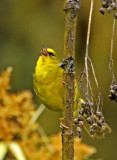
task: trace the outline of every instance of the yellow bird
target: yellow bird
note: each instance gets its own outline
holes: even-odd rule
[[[35,70],[34,79],[33,78],[34,89],[37,95],[43,104],[51,110],[56,111],[62,111],[63,109],[63,92],[64,94],[63,87],[63,70],[60,66],[59,68],[60,62],[54,50],[49,48],[43,48],[41,52],[41,55],[38,60],[37,63]],[[82,129],[84,125],[85,130],[93,137],[98,137],[100,138],[104,136],[106,134],[104,133],[109,133],[111,130],[109,126],[105,123],[103,115],[100,111],[95,114],[90,111],[92,107],[88,104],[90,103],[85,103],[81,98],[80,100],[78,86],[76,80],[75,81],[75,85],[74,104],[74,118],[76,118],[76,123],[80,126],[76,128],[80,138],[82,135]],[[84,104],[84,108],[81,104],[82,101]]]
[[[42,52],[41,50],[41,55],[38,60],[37,63],[35,70],[34,78],[33,82],[34,86],[34,89],[37,95],[43,104],[51,110],[56,111],[62,111],[63,109],[63,83],[62,85],[63,79],[63,70],[60,66],[59,68],[60,63],[59,59],[58,59],[56,54],[54,50],[49,48],[43,48]],[[76,85],[75,99],[75,103],[76,101],[76,96],[78,100],[78,90]],[[74,105],[74,107],[76,107],[76,102]]]

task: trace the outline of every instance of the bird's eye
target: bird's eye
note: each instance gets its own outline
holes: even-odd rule
[[[51,52],[48,52],[49,56],[55,56],[55,54]]]

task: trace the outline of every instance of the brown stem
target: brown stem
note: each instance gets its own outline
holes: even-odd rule
[[[112,34],[111,43],[111,47],[110,56],[109,69],[111,73],[112,77],[112,85],[117,83],[116,82],[116,81],[113,69],[113,47],[114,35],[115,29],[116,19],[114,19],[113,24]]]
[[[75,44],[76,28],[78,11],[80,7],[80,1],[78,0],[65,0],[65,5],[64,9],[66,13],[65,20],[65,26],[64,45],[64,52],[65,64],[66,64],[64,68],[63,78],[65,83],[64,86],[64,100],[63,105],[64,103],[63,121],[61,125],[62,129],[62,160],[73,160],[74,158],[74,141],[73,122],[73,115],[74,97],[74,89],[75,71],[75,67],[74,63],[75,55]]]
[[[86,73],[87,85],[87,89],[86,96],[89,101],[89,85],[90,81],[89,83],[89,77],[88,64],[88,58],[89,46],[89,42],[91,27],[92,18],[93,8],[93,0],[91,0],[91,4],[89,17],[88,26],[87,36],[86,47],[85,61],[85,67]]]

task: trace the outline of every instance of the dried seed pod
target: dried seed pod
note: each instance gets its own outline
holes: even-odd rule
[[[98,127],[97,123],[95,123],[92,125],[92,129],[96,129]]]
[[[97,122],[98,125],[101,126],[102,126],[103,123],[102,120],[99,119]]]
[[[81,104],[82,108],[85,108],[86,104],[86,102],[82,102]]]
[[[111,95],[108,96],[110,100],[115,100],[115,96]]]
[[[100,122],[101,120],[103,124],[105,120],[103,116],[100,118]]]
[[[78,127],[83,127],[84,125],[84,121],[79,121],[78,125],[80,126]]]
[[[112,9],[111,7],[108,7],[107,11],[108,9],[108,13],[111,13]]]
[[[102,8],[100,8],[100,12],[104,15],[105,13],[105,9],[107,9],[108,13],[111,13],[112,10],[117,10],[117,3],[114,2],[114,0],[104,0],[102,3]],[[115,12],[115,19],[117,19],[117,15]]]
[[[113,96],[115,94],[115,90],[110,90],[110,92]]]
[[[117,4],[113,2],[111,5],[111,6],[113,10],[116,10],[117,6]]]
[[[102,112],[98,111],[97,110],[96,115],[99,119],[100,118],[103,116]]]
[[[114,18],[115,17],[116,20],[117,18],[117,13],[116,11]]]
[[[113,90],[113,85],[111,85],[110,88],[110,90]]]
[[[95,130],[94,129],[90,129],[90,134],[93,135],[95,134]]]
[[[86,114],[87,115],[91,115],[91,109],[87,108],[84,110],[85,115]]]
[[[104,8],[108,8],[106,7],[108,6],[106,1],[103,1],[102,3],[102,7]]]
[[[88,104],[86,108],[87,113],[88,115],[89,113],[90,117],[93,111],[93,106],[94,104],[92,102]]]
[[[78,137],[81,138],[82,137],[82,133],[78,133]]]
[[[78,115],[78,121],[83,121],[83,117],[80,115]]]
[[[96,120],[96,118],[93,114],[91,117],[92,122],[93,124]]]
[[[94,115],[92,115],[93,122],[97,121],[96,120],[96,116]]]
[[[95,130],[91,127],[93,126],[90,126],[89,131],[91,135],[94,135],[95,134]]]
[[[117,90],[117,85],[113,85],[113,88],[116,92]]]
[[[74,124],[78,124],[79,120],[78,122],[78,118],[75,118],[74,120]]]
[[[94,120],[92,117],[89,117],[86,119],[87,123],[92,124],[93,124]]]
[[[114,100],[117,101],[117,85],[111,85],[110,88],[110,95],[108,96],[110,100]],[[117,13],[117,12],[116,11],[116,13]]]
[[[91,118],[92,117],[89,117],[86,119],[87,123],[91,124],[92,123]]]
[[[77,127],[76,130],[79,138],[83,137],[82,136],[82,128],[81,127]]]
[[[106,128],[106,123],[103,123],[102,126],[101,130],[104,132],[105,131],[107,127]]]
[[[79,110],[79,114],[82,115],[85,113],[85,110]]]
[[[76,130],[78,133],[82,133],[82,128],[81,127],[77,127]]]
[[[100,13],[104,15],[105,13],[105,12],[104,8],[100,8]]]

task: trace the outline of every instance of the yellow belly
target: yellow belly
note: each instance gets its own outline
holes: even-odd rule
[[[63,75],[63,71],[60,67],[59,69],[57,64],[53,64],[53,66],[46,66],[48,67],[43,66],[37,71],[39,72],[35,72],[33,84],[34,84],[34,89],[37,95],[43,104],[47,106],[50,109],[54,111],[57,111],[62,110],[63,106],[63,87],[62,83]]]

